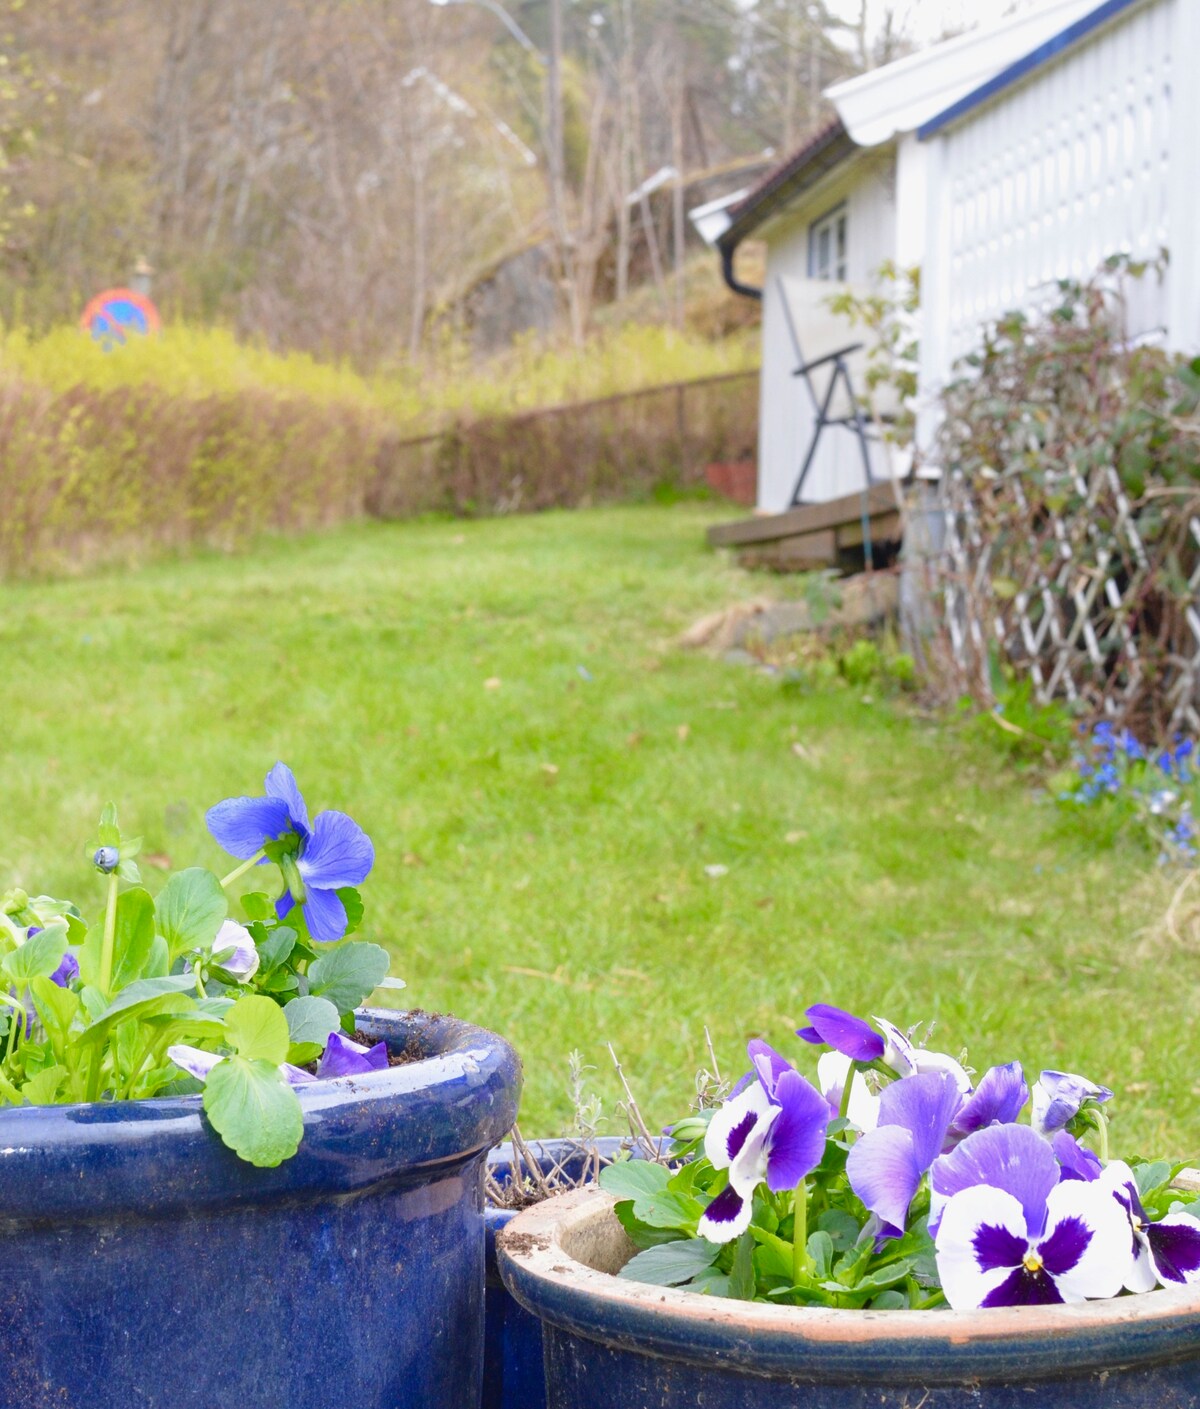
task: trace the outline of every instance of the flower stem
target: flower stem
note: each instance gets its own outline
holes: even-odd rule
[[[102,943],[99,982],[99,988],[106,997],[110,996],[114,956],[116,917],[119,884],[118,875],[114,871],[109,877],[109,882]]]
[[[1095,1112],[1097,1119],[1096,1125],[1099,1148],[1099,1157],[1102,1164],[1107,1165],[1109,1161],[1108,1122],[1107,1116],[1101,1109]]]
[[[843,1088],[839,1109],[839,1119],[847,1118],[854,1078],[858,1070],[859,1064],[856,1060],[851,1059],[850,1065],[847,1071]]]
[[[226,889],[236,880],[260,862],[265,856],[265,848],[259,850],[252,856],[219,881],[222,888]]]
[[[802,1179],[795,1189],[793,1211],[793,1239],[792,1262],[793,1285],[798,1285],[801,1277],[808,1269],[809,1261],[807,1251],[807,1213],[808,1191],[806,1180]]]

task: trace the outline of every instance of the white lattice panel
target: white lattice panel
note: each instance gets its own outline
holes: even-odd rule
[[[1055,279],[1089,277],[1107,256],[1120,252],[1151,259],[1169,244],[1168,224],[1173,6],[1200,0],[1151,0],[1009,91],[947,134],[942,189],[949,192],[949,273],[944,375],[955,361],[978,345],[982,325],[1011,308],[1034,305],[1052,294]],[[1166,285],[1151,277],[1130,292],[1130,334],[1150,334],[1167,324]],[[1200,75],[1183,73],[1181,81],[1200,83]]]

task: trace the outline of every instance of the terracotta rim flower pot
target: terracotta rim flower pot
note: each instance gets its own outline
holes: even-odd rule
[[[91,1105],[10,1108],[0,1112],[0,1373],[7,1407],[87,1406],[91,1409],[240,1409],[265,1404],[297,1409],[478,1409],[482,1370],[484,1273],[483,1160],[515,1116],[521,1081],[519,1058],[503,1038],[454,1018],[363,1009],[358,1026],[409,1060],[388,1069],[299,1089],[305,1132],[298,1154],[275,1169],[254,1169],[225,1147],[202,1118],[199,1095]]]
[[[615,1275],[636,1250],[613,1215],[613,1198],[587,1189],[559,1197],[519,1214],[498,1239],[501,1274],[515,1300],[543,1321],[549,1409],[599,1409],[619,1403],[657,1409],[702,1405],[707,1409],[770,1409],[816,1404],[826,1409],[984,1409],[1036,1405],[1038,1409],[1079,1409],[1110,1405],[1128,1409],[1181,1409],[1200,1404],[1200,1286],[1075,1305],[1032,1306],[972,1312],[848,1311],[739,1302],[623,1280]]]

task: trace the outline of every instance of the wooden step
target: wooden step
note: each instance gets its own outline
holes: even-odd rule
[[[760,516],[714,526],[708,530],[708,542],[715,547],[737,547],[768,543],[840,528],[850,524],[861,525],[863,498],[861,491],[832,500],[800,506],[777,514]],[[868,517],[873,521],[877,518],[893,518],[898,512],[897,489],[889,482],[872,485],[866,495]],[[894,526],[889,521],[888,530],[894,532]],[[878,536],[882,542],[885,535],[881,532]],[[872,524],[872,537],[876,536]]]

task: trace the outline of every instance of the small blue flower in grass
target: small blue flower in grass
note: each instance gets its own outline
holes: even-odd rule
[[[246,862],[271,843],[286,843],[278,858],[287,888],[275,908],[282,919],[298,904],[312,939],[326,944],[342,938],[348,925],[345,908],[336,891],[361,884],[373,867],[373,845],[361,827],[343,812],[331,810],[320,813],[310,825],[306,804],[290,768],[278,762],[265,779],[265,797],[228,798],[207,811],[206,821],[211,834],[226,851]]]

